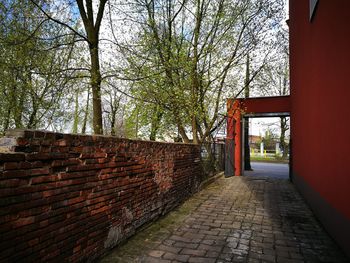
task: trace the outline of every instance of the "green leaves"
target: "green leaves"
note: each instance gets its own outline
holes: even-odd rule
[[[275,14],[270,9],[271,1],[266,0],[246,1],[222,0],[208,1],[210,0],[188,1],[159,0],[144,3],[137,1],[139,14],[148,14],[143,16],[129,14],[135,22],[139,37],[133,43],[133,50],[125,47],[126,53],[124,54],[129,63],[124,72],[132,78],[142,78],[142,80],[133,82],[132,95],[141,99],[146,97],[154,104],[160,107],[165,116],[172,116],[172,122],[178,129],[183,131],[182,136],[185,141],[187,136],[193,138],[195,143],[199,143],[209,140],[214,124],[217,120],[219,112],[226,112],[224,96],[233,96],[239,89],[235,84],[241,77],[239,70],[239,64],[243,62],[244,56],[258,45],[265,24]],[[131,4],[135,1],[127,1]]]
[[[62,49],[56,48],[57,44],[70,40],[71,36],[62,34],[61,28],[57,25],[38,15],[36,8],[30,1],[7,1],[0,8],[0,16],[2,19],[0,23],[0,49],[1,54],[0,59],[0,97],[3,102],[0,108],[2,112],[7,114],[0,114],[0,131],[10,128],[47,128],[56,116],[57,110],[60,106],[59,102],[63,95],[63,90],[68,86],[67,77],[70,71],[65,71],[71,57],[71,48]]]

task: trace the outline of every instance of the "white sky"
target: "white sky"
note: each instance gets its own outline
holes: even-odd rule
[[[270,118],[250,118],[250,123],[249,130],[250,128],[249,134],[258,136],[260,135],[264,135],[266,130],[268,129],[272,130],[276,135],[280,134],[280,118],[278,117],[274,117]],[[289,136],[289,130],[288,130],[286,135]]]
[[[289,19],[289,0],[285,0],[285,7],[286,19]]]
[[[251,135],[255,135],[259,136],[260,135],[264,135],[266,130],[269,128],[276,132],[278,135],[280,132],[280,118],[278,117],[275,117],[271,118],[250,118],[250,129],[249,134]],[[285,0],[285,6],[286,20],[289,19],[289,0]],[[286,135],[289,136],[289,130],[288,130]]]

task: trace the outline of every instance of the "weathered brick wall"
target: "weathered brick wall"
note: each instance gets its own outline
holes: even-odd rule
[[[174,144],[129,140],[103,136],[86,136],[27,130],[14,130],[8,132],[5,137],[0,139],[0,203],[0,262],[41,262],[45,261],[68,262],[91,261],[134,233],[137,228],[169,211],[197,190],[202,179],[199,162],[200,152],[198,146],[183,144]]]

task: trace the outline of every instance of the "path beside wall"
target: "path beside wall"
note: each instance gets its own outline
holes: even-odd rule
[[[27,262],[53,261],[58,262],[68,261],[72,262],[91,261],[130,236],[142,225],[166,213],[196,192],[203,179],[200,166],[200,150],[198,146],[187,144],[176,144],[120,139],[114,137],[77,135],[27,130],[11,130],[0,141],[0,261]]]

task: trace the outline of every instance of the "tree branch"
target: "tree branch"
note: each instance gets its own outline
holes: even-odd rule
[[[59,20],[54,18],[50,15],[38,4],[33,0],[29,0],[46,16],[46,17],[52,21],[65,27],[69,29],[77,35],[84,39],[85,41],[89,42],[89,40],[83,35],[67,24]],[[76,0],[78,1],[80,0]]]

